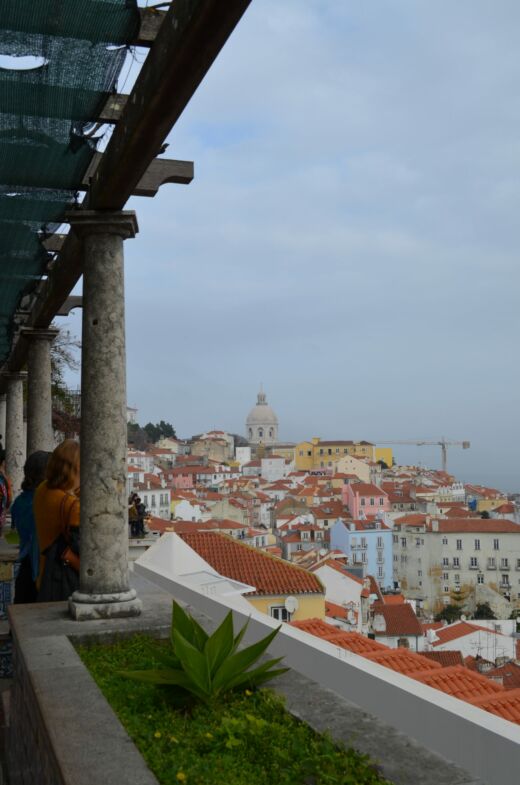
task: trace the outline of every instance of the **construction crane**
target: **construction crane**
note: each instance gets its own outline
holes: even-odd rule
[[[435,445],[441,447],[442,465],[442,470],[447,473],[447,450],[448,446],[460,446],[464,449],[470,449],[470,441],[447,441],[444,437],[438,441],[418,440],[407,440],[379,441],[375,444],[386,445],[419,445],[417,446]]]

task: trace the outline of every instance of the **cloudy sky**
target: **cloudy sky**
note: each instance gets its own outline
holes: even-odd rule
[[[154,200],[133,199],[141,230],[137,240],[127,242],[128,399],[139,408],[139,421],[169,419],[182,437],[214,426],[240,433],[261,381],[280,420],[280,438],[437,439],[471,440],[471,450],[451,449],[448,466],[461,477],[520,491],[518,467],[518,272],[520,180],[520,56],[518,52],[520,5],[516,0],[255,0],[171,135],[168,156],[195,161],[196,178],[190,186],[165,186]],[[400,460],[439,466],[439,449],[395,447]],[[69,324],[79,330],[77,316]]]

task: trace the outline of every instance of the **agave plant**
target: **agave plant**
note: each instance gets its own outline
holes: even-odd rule
[[[239,646],[246,632],[249,621],[235,636],[231,610],[213,635],[208,635],[193,617],[186,613],[175,600],[173,604],[170,640],[171,647],[169,651],[157,654],[157,658],[164,667],[160,669],[129,671],[120,672],[127,678],[159,685],[177,686],[207,703],[226,692],[240,688],[253,688],[287,671],[287,668],[274,669],[283,658],[272,659],[251,669],[265,651],[278,632],[280,627],[256,643],[239,650]]]

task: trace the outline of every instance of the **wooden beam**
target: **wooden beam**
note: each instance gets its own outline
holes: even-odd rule
[[[181,0],[177,0],[170,7],[161,24],[154,43],[142,67],[120,121],[114,130],[103,159],[92,181],[89,197],[89,209],[122,209],[150,164],[238,22],[252,0]]]
[[[193,162],[159,158],[155,158],[137,184],[132,196],[151,197],[155,196],[160,186],[167,183],[188,184],[194,179],[194,166]],[[98,167],[102,165],[104,154],[96,153],[82,183],[80,190],[87,191]]]
[[[165,140],[249,4],[250,0],[176,0],[158,24],[158,32],[102,159],[102,165],[96,172],[96,180],[85,200],[85,207],[92,209],[122,209],[135,188],[160,150]],[[46,281],[42,282],[25,326],[47,328],[82,275],[81,245],[74,233],[70,233]],[[27,351],[23,341],[17,341],[3,370],[17,371],[25,364]],[[0,379],[0,393],[4,390]]]
[[[67,234],[59,234],[55,233],[46,238],[42,240],[42,244],[47,251],[54,253],[58,253],[63,249],[64,243],[67,237]]]
[[[167,12],[163,10],[150,8],[140,8],[139,10],[141,21],[139,32],[134,45],[145,47],[151,47],[155,40]]]
[[[103,123],[114,124],[118,122],[125,107],[129,96],[125,94],[116,94],[109,97],[101,111],[97,121]]]
[[[74,308],[83,308],[83,296],[69,296],[65,302],[59,310],[56,315],[59,316],[68,316]]]

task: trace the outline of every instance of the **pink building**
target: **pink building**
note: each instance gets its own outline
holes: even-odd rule
[[[386,492],[376,485],[369,483],[358,483],[346,484],[342,486],[342,496],[343,502],[348,508],[353,519],[358,519],[375,516],[379,513],[391,511],[391,506],[389,498]]]

